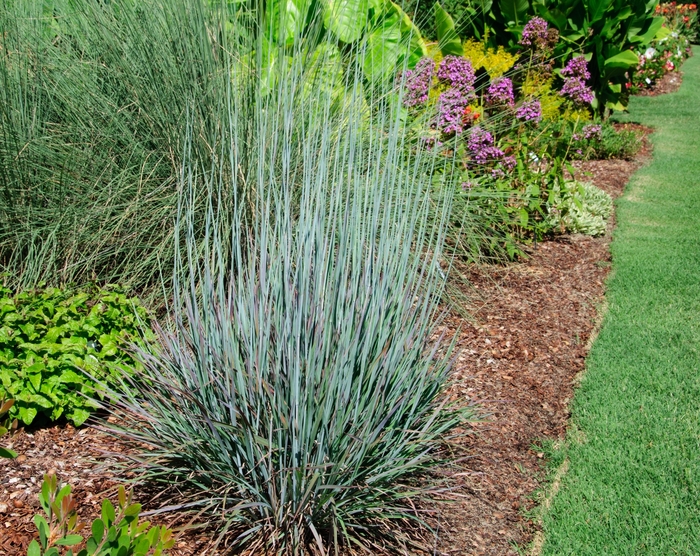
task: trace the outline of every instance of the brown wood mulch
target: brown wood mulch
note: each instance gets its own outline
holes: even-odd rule
[[[637,93],[637,96],[654,96],[677,92],[682,84],[682,71],[675,71],[673,72],[667,73],[659,80],[653,83],[651,87],[642,90]]]
[[[502,267],[468,268],[471,320],[450,316],[446,326],[459,332],[459,353],[455,373],[459,383],[454,394],[476,401],[489,416],[461,440],[470,455],[462,471],[450,479],[452,503],[438,511],[436,522],[438,529],[434,555],[515,555],[532,540],[538,526],[523,513],[535,505],[532,494],[544,485],[543,454],[535,446],[543,439],[563,439],[577,374],[581,372],[603,299],[604,283],[610,267],[610,232],[604,237],[566,236],[531,247],[528,260]],[[26,555],[26,546],[36,533],[31,519],[38,510],[37,493],[44,473],[55,472],[62,481],[72,483],[84,519],[97,515],[104,491],[115,484],[109,469],[111,458],[101,459],[106,470],[95,466],[95,458],[122,450],[116,442],[95,430],[64,425],[34,430],[20,430],[9,442],[21,456],[15,460],[0,460],[0,556]],[[580,178],[589,180],[618,197],[630,176],[650,154],[648,142],[634,161],[615,160],[576,163]],[[180,537],[172,556],[208,555],[206,535],[190,532]]]

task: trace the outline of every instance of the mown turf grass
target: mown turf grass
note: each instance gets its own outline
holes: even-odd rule
[[[684,83],[678,93],[657,97],[633,98],[626,119],[655,127],[653,161],[634,175],[624,196],[618,202],[618,225],[612,246],[613,272],[608,285],[608,313],[588,360],[587,371],[573,404],[573,429],[565,448],[570,466],[550,509],[544,517],[545,555],[700,555],[700,48],[695,47],[694,56],[684,64]]]

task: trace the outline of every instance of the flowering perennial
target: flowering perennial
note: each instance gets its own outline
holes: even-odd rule
[[[521,120],[527,122],[534,122],[536,123],[540,121],[542,117],[542,113],[540,101],[537,99],[532,99],[524,102],[516,111],[516,117]]]
[[[537,48],[546,46],[548,39],[548,25],[546,21],[539,17],[531,18],[524,27],[522,37],[520,41],[520,45]]]
[[[465,124],[463,118],[470,99],[460,90],[455,88],[451,88],[441,94],[439,98],[438,105],[437,126],[443,133],[448,134],[454,133],[458,134],[462,132]]]
[[[460,56],[448,55],[442,61],[439,66],[437,73],[438,79],[461,91],[466,96],[470,96],[474,91],[475,73],[470,61]]]
[[[501,158],[505,154],[501,150],[494,146],[494,140],[492,134],[477,126],[472,129],[467,142],[467,147],[472,159],[479,164],[483,164]]]
[[[486,98],[487,103],[495,106],[504,105],[512,108],[514,104],[513,82],[508,78],[501,78],[492,82],[487,91]]]
[[[588,71],[586,59],[582,56],[578,56],[571,59],[561,71],[561,75],[565,78],[564,84],[560,92],[561,95],[569,98],[575,105],[590,105],[594,100],[594,92],[585,84],[586,80],[590,78],[590,72]]]
[[[425,57],[420,59],[413,70],[407,70],[405,76],[406,90],[403,101],[404,106],[409,107],[413,107],[426,104],[428,100],[429,91],[435,71],[435,61],[429,57]]]

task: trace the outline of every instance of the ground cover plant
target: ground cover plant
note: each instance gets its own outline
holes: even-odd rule
[[[127,344],[138,342],[148,331],[149,316],[136,299],[129,298],[118,288],[78,290],[51,288],[14,294],[7,288],[0,286],[0,397],[8,396],[15,399],[10,414],[26,425],[31,424],[39,414],[51,422],[63,417],[76,425],[82,424],[97,406],[91,398],[95,396],[95,379],[107,382],[114,365],[121,362],[134,364],[132,359],[123,351]]]
[[[637,173],[618,205],[618,229],[612,245],[614,275],[608,285],[609,310],[588,361],[588,370],[573,405],[572,429],[563,453],[570,465],[549,511],[544,514],[545,554],[651,554],[694,553],[700,550],[698,499],[700,472],[697,456],[700,417],[697,402],[700,391],[697,374],[698,314],[697,250],[700,227],[697,216],[700,203],[696,169],[700,145],[696,131],[700,122],[698,103],[700,64],[695,56],[684,65],[684,83],[677,94],[632,99],[629,118],[654,127],[654,161]]]

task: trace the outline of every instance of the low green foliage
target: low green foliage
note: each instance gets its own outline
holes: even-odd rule
[[[102,505],[101,517],[94,520],[89,529],[89,535],[85,539],[81,533],[85,528],[85,524],[78,521],[77,502],[71,494],[71,485],[60,486],[55,475],[46,475],[42,484],[39,500],[47,518],[38,514],[33,519],[39,533],[39,540],[33,540],[28,547],[27,556],[157,556],[166,555],[164,551],[174,546],[173,532],[164,526],[151,527],[149,522],[139,522],[140,504],[132,502],[132,490],[127,493],[123,486],[119,487],[117,508],[107,499],[103,500]],[[84,544],[84,548],[68,548]]]
[[[641,133],[632,129],[616,128],[610,120],[596,122],[566,121],[560,121],[550,124],[551,131],[546,139],[549,150],[553,156],[570,160],[596,160],[619,159],[630,160],[641,150],[643,137]]]
[[[0,286],[0,396],[7,395],[16,401],[10,413],[26,424],[31,424],[39,413],[53,421],[63,416],[76,425],[82,424],[97,405],[90,398],[94,393],[95,383],[82,370],[100,380],[108,379],[111,366],[118,363],[134,364],[121,348],[125,342],[139,340],[143,324],[147,323],[148,316],[137,300],[128,298],[118,287],[85,291],[62,290],[54,288],[22,292],[15,295],[7,288]]]
[[[550,226],[572,233],[579,233],[594,236],[602,235],[606,232],[608,220],[612,214],[613,208],[612,198],[605,192],[592,184],[585,182],[570,182],[565,185],[568,191],[561,201],[554,200],[548,219]]]
[[[0,437],[1,437],[8,433],[10,429],[15,428],[17,424],[17,421],[10,418],[8,414],[10,409],[14,405],[14,400],[5,400],[0,398]],[[0,446],[0,458],[14,458],[18,455],[12,450]]]

